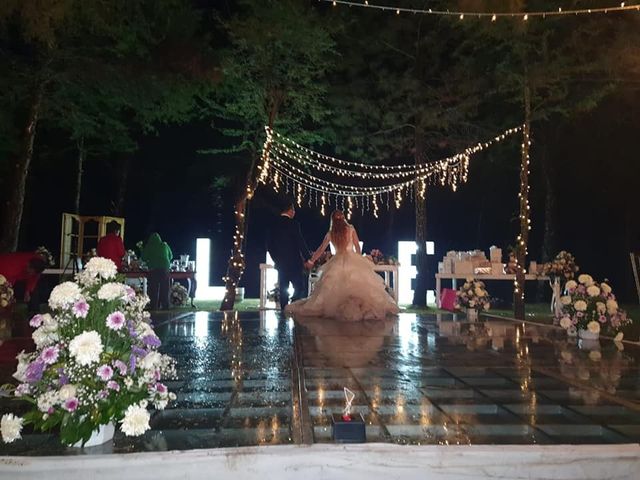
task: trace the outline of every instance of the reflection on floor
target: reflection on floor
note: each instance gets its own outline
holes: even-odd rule
[[[384,322],[345,323],[323,320],[302,320],[296,323],[273,311],[228,314],[201,312],[158,320],[157,331],[163,342],[163,350],[178,359],[179,378],[168,384],[179,397],[166,411],[153,413],[151,430],[141,438],[128,438],[118,432],[112,443],[87,450],[83,453],[128,452],[331,441],[331,414],[343,411],[345,386],[355,392],[354,411],[362,413],[367,424],[367,441],[420,444],[481,444],[632,443],[640,441],[640,383],[638,346],[603,340],[588,343],[569,338],[557,328],[486,318],[470,323],[453,315],[424,315],[404,314]],[[61,447],[54,435],[27,434],[22,441],[0,447],[0,454],[77,454],[83,451]],[[3,398],[0,404],[2,412],[17,406]],[[11,365],[0,363],[4,377]]]

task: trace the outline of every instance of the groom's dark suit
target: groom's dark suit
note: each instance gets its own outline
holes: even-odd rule
[[[280,291],[280,305],[283,309],[288,303],[289,299],[288,290],[289,283],[293,283],[294,293],[292,300],[296,300],[305,296],[306,290],[304,270],[304,261],[309,258],[309,250],[302,236],[298,222],[282,214],[272,224],[267,240],[267,248],[275,264],[275,268],[278,270]]]

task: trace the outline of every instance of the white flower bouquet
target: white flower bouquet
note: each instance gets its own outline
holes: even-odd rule
[[[187,304],[188,296],[188,291],[184,286],[177,282],[176,282],[171,286],[170,297],[170,301],[172,305],[177,306],[182,306]]]
[[[455,308],[458,309],[466,308],[478,311],[483,310],[485,311],[490,309],[491,299],[485,287],[484,282],[475,280],[468,278],[462,286],[456,293],[456,297]]]
[[[149,314],[143,310],[149,298],[136,295],[132,288],[117,281],[115,264],[110,260],[96,257],[90,260],[83,271],[76,276],[76,282],[64,282],[53,289],[48,302],[53,314],[37,314],[29,322],[36,329],[32,335],[37,350],[31,353],[21,352],[18,356],[18,366],[14,376],[19,382],[13,393],[19,399],[32,403],[32,408],[21,418],[10,413],[3,416],[0,424],[2,437],[5,442],[12,442],[21,437],[22,426],[28,424],[41,431],[58,430],[63,444],[85,443],[98,428],[111,422],[119,422],[123,433],[130,436],[140,435],[150,428],[148,406],[162,409],[175,397],[161,381],[164,376],[175,377],[175,365],[172,357],[158,353],[160,342],[149,322]]]
[[[578,281],[570,280],[565,284],[565,295],[559,298],[562,306],[559,319],[560,326],[567,330],[570,334],[575,334],[575,330],[586,330],[593,334],[598,334],[603,330],[609,334],[616,335],[616,340],[622,340],[623,334],[619,329],[632,322],[624,310],[620,309],[610,285],[606,282],[598,283],[589,275],[583,274],[578,277]]]
[[[0,275],[0,308],[4,309],[10,307],[15,301],[14,291],[10,282],[2,275]]]

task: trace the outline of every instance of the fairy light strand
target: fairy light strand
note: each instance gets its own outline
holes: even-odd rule
[[[623,12],[640,11],[640,4],[636,3],[627,5],[627,2],[621,2],[617,5],[595,8],[563,9],[561,6],[554,10],[535,11],[523,12],[489,12],[467,11],[444,10],[432,9],[417,9],[379,4],[373,4],[367,1],[363,2],[359,2],[346,0],[319,0],[326,2],[331,2],[333,6],[344,5],[351,7],[361,7],[393,12],[398,15],[402,13],[420,14],[436,16],[457,17],[461,22],[466,18],[489,18],[493,23],[500,18],[509,18],[518,19],[522,21],[527,21],[532,18],[539,18],[569,16],[582,16],[596,14],[605,14],[617,12]]]

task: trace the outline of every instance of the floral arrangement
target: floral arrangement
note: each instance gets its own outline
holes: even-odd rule
[[[610,334],[617,333],[616,340],[622,340],[623,334],[620,329],[631,322],[624,310],[620,309],[610,285],[606,282],[598,283],[589,275],[583,274],[578,277],[578,281],[570,280],[565,284],[565,295],[559,298],[562,306],[559,320],[560,326],[567,330],[570,334],[575,334],[577,329],[587,330],[593,334],[598,334],[603,330]]]
[[[316,261],[311,271],[314,273],[318,271],[320,267],[326,263],[333,257],[332,253],[328,250],[324,252],[320,256]]]
[[[5,385],[5,390],[12,390],[16,398],[30,402],[33,407],[21,418],[10,413],[4,415],[0,423],[3,441],[8,443],[20,438],[23,425],[30,424],[42,431],[59,429],[62,443],[71,445],[80,441],[84,444],[99,427],[110,422],[119,422],[123,433],[129,436],[139,436],[150,428],[148,406],[162,409],[175,397],[160,380],[165,376],[175,377],[175,364],[172,358],[158,352],[160,342],[149,322],[149,314],[143,310],[149,298],[136,295],[132,288],[116,280],[116,265],[109,259],[95,257],[89,261],[84,270],[76,275],[75,282],[68,281],[56,286],[51,293],[48,303],[53,314],[36,314],[29,322],[35,329],[32,335],[37,350],[31,353],[21,352],[18,356],[18,366],[14,376],[20,383],[15,387]]]
[[[127,250],[123,259],[121,270],[126,272],[148,271],[148,267],[144,261],[136,255],[135,251],[131,250]]]
[[[484,282],[475,280],[468,278],[460,289],[456,293],[456,299],[455,308],[460,309],[464,308],[476,310],[489,310],[491,300],[485,287]]]
[[[82,259],[85,264],[87,263],[93,258],[98,256],[96,248],[91,248],[91,249],[84,253],[83,257]]]
[[[188,292],[186,288],[178,282],[174,282],[171,288],[170,295],[170,301],[172,305],[177,306],[181,306],[186,305],[188,298]]]
[[[573,279],[575,275],[579,270],[579,268],[576,264],[574,256],[570,253],[566,251],[560,251],[553,261],[545,263],[543,269],[543,273],[548,276],[568,280]]]
[[[43,246],[39,246],[36,250],[35,253],[41,257],[43,258],[49,268],[55,266],[55,260],[52,254],[47,248]]]
[[[13,304],[15,301],[14,291],[10,282],[4,276],[0,274],[0,308],[6,308]]]
[[[374,264],[379,265],[395,265],[399,263],[396,258],[392,256],[385,256],[381,250],[377,249],[373,249],[367,257],[372,260]]]

